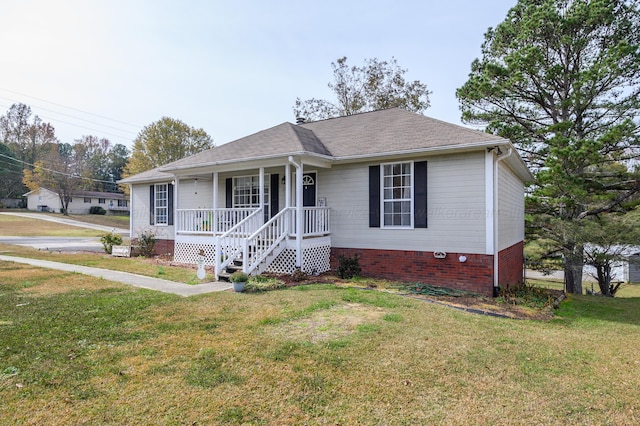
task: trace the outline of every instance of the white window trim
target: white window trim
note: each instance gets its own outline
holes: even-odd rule
[[[415,182],[414,161],[397,161],[393,162],[380,163],[380,229],[409,229],[414,229],[414,204]],[[410,183],[411,187],[410,196],[410,225],[385,225],[384,210],[385,199],[384,196],[384,165],[404,164],[405,163],[410,163]]]
[[[169,226],[168,222],[169,220],[169,183],[162,183],[160,184],[155,184],[154,187],[154,225],[161,227]],[[158,186],[166,186],[166,200],[167,204],[166,207],[159,207],[162,208],[166,208],[167,210],[166,219],[166,223],[158,223],[158,215],[157,211],[158,207],[157,205],[158,195]]]

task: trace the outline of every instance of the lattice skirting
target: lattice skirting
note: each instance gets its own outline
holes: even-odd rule
[[[186,242],[176,241],[174,251],[174,261],[187,264],[197,264],[198,256],[200,249],[204,250],[205,256],[205,265],[209,266],[213,266],[214,264],[215,244],[211,244],[191,242]]]
[[[303,272],[310,274],[326,272],[330,270],[330,262],[331,240],[327,237],[303,240],[303,264],[304,262]],[[296,263],[295,240],[288,242],[287,246],[266,269],[266,272],[281,274],[290,274],[294,272],[296,268]]]
[[[330,237],[317,238],[307,239],[303,241],[303,251],[304,265],[303,272],[310,274],[326,272],[330,270],[330,260],[331,242]],[[205,265],[210,266],[214,265],[215,244],[194,240],[193,238],[175,241],[174,258],[176,262],[188,264],[197,264],[198,254],[201,249],[205,251]],[[294,272],[296,268],[296,263],[295,240],[291,240],[287,242],[287,246],[266,269],[266,272],[281,274],[290,274]]]

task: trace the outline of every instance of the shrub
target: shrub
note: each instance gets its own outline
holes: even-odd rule
[[[547,289],[521,283],[522,284],[500,287],[499,290],[499,295],[498,300],[509,304],[520,305],[537,308],[541,308],[551,306],[555,298],[553,294]]]
[[[155,230],[150,229],[146,229],[141,231],[135,241],[135,245],[138,245],[139,254],[145,257],[149,257],[153,255],[155,251],[155,246],[157,239]]]
[[[250,277],[249,281],[246,286],[244,292],[250,293],[254,293],[270,291],[281,289],[286,287],[285,283],[276,278],[262,275]]]
[[[121,245],[123,240],[119,234],[111,233],[110,234],[106,234],[101,237],[101,241],[103,246],[106,253],[111,254],[112,252],[112,247],[115,245]]]
[[[100,215],[104,215],[106,214],[106,210],[100,206],[92,206],[91,208],[90,206],[89,213],[92,214]]]
[[[339,265],[336,272],[339,278],[344,279],[349,279],[360,275],[361,271],[361,268],[359,264],[359,258],[357,254],[352,257],[339,256]]]
[[[248,275],[245,273],[241,271],[235,271],[230,277],[230,281],[233,283],[246,283],[249,279]]]

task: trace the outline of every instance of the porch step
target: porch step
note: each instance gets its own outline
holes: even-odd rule
[[[234,260],[233,263],[227,266],[226,269],[218,274],[218,279],[219,281],[223,281],[230,282],[230,277],[234,272],[238,271],[242,271],[242,261],[240,260]]]

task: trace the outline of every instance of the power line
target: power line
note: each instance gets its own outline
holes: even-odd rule
[[[76,127],[97,132],[100,134],[107,135],[115,137],[126,140],[131,140],[134,139],[128,136],[124,136],[97,129],[92,128],[65,121],[54,117],[50,117],[45,115],[40,116],[44,118],[57,121],[57,122],[67,124]],[[10,108],[3,104],[0,104],[1,107]]]
[[[132,133],[130,134],[135,135],[135,133],[129,130],[107,125],[94,121],[89,120],[73,115],[55,111],[50,109],[38,106],[38,109],[51,112],[52,113],[68,117],[89,123],[119,131],[127,133]],[[20,102],[20,101],[12,98],[8,98],[0,95],[0,99],[4,99],[13,102]],[[69,124],[71,123],[66,123]]]
[[[0,90],[33,99],[72,110],[100,118],[138,128],[144,127],[143,126],[122,121],[86,111],[72,107],[42,99],[11,90],[0,87]]]

